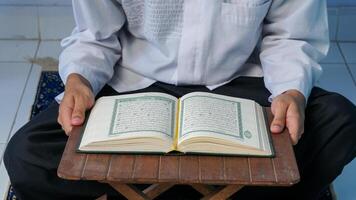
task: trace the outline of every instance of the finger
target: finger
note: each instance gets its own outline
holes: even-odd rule
[[[297,144],[304,130],[304,120],[302,114],[298,109],[299,108],[295,105],[291,105],[288,109],[287,114],[286,125],[289,131],[292,142],[294,145]]]
[[[299,129],[299,121],[298,117],[291,117],[287,118],[287,122],[286,125],[288,129],[292,142],[294,145],[297,144],[301,134]]]
[[[58,124],[60,124],[63,131],[64,129],[65,134],[69,136],[69,134],[67,134],[71,131],[69,130],[65,130],[65,129],[60,116],[58,116],[57,120]]]
[[[87,105],[87,109],[89,109],[93,107],[95,102],[95,100],[94,96],[90,95],[88,96],[90,97],[87,97],[88,101],[86,102],[88,102]]]
[[[61,125],[62,125],[62,123],[60,115],[60,113],[57,118],[57,123]]]
[[[71,125],[70,116],[72,112],[72,110],[73,109],[66,107],[62,109],[64,114],[62,118],[62,127],[66,134],[67,134],[68,136],[71,131],[73,126]]]
[[[62,127],[66,133],[68,135],[72,129],[71,120],[71,118],[73,110],[73,98],[71,97],[67,97],[66,99],[62,101],[60,108],[60,118],[62,123]]]
[[[272,105],[272,108],[274,116],[273,120],[271,124],[271,132],[275,133],[279,133],[282,132],[285,126],[286,115],[287,109],[287,104],[286,104],[282,102],[277,102]]]
[[[71,116],[71,124],[75,126],[81,125],[84,121],[85,116],[85,112],[88,104],[86,100],[83,98],[78,97],[76,98],[75,99],[73,112]]]

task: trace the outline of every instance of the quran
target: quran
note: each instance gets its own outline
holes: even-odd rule
[[[254,101],[245,99],[203,92],[193,92],[178,98],[164,93],[148,92],[142,93],[101,97],[96,102],[89,115],[83,128],[83,134],[78,148],[78,152],[109,153],[164,154],[166,153],[236,155],[247,156],[264,156],[268,157],[275,156],[269,130],[267,126],[264,108]]]

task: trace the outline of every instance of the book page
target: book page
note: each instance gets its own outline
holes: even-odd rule
[[[196,92],[184,96],[181,100],[181,108],[179,130],[179,142],[199,136],[204,137],[209,137],[223,139],[229,141],[233,141],[254,148],[263,149],[262,138],[258,125],[258,117],[256,113],[255,104],[253,101],[208,93]]]
[[[92,141],[102,141],[109,140],[113,137],[117,138],[146,137],[164,137],[172,139],[175,128],[176,98],[167,94],[159,93],[142,93],[138,94],[133,94],[108,97],[103,97],[99,99],[92,110],[86,127],[84,136]]]
[[[114,108],[115,112],[113,114],[111,128],[108,135],[114,135],[123,134],[131,132],[143,132],[152,131],[157,132],[171,136],[173,132],[174,114],[175,114],[174,107],[174,102],[171,100],[163,97],[151,96],[144,97],[134,97],[119,99],[115,100]]]

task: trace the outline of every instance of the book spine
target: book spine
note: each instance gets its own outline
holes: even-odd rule
[[[180,126],[179,128],[179,122],[180,106],[180,97],[177,102],[178,102],[177,105],[176,117],[175,122],[175,129],[173,137],[172,151],[178,151],[178,144],[179,130]]]

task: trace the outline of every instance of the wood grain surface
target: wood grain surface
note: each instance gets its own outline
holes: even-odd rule
[[[132,183],[163,183],[186,184],[209,184],[224,185],[228,184],[249,185],[265,185],[286,186],[294,184],[299,181],[299,174],[295,159],[293,150],[287,130],[280,134],[272,134],[272,138],[276,153],[275,158],[257,158],[225,156],[172,155],[130,155],[108,154],[85,154],[76,152],[77,146],[82,132],[80,127],[74,130],[69,138],[58,169],[58,176],[66,179],[75,180],[96,180],[109,182]],[[267,110],[270,124],[272,115],[268,107]]]

